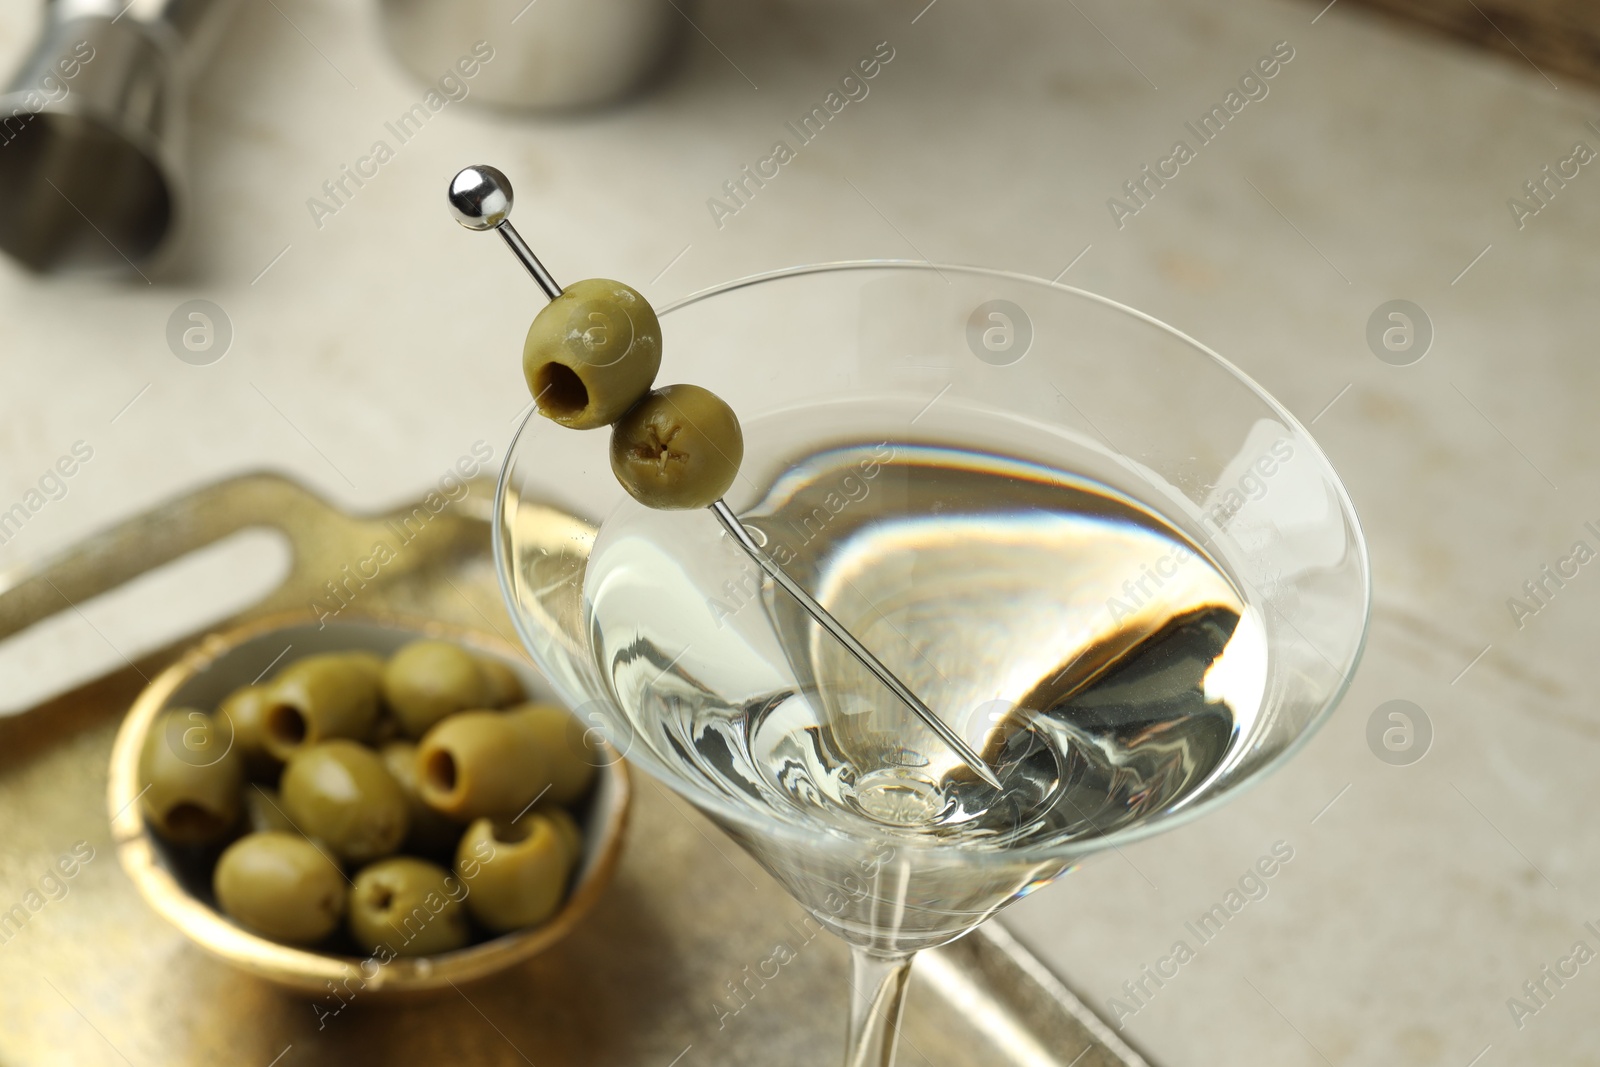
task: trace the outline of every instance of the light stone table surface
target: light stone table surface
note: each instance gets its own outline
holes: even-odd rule
[[[0,566],[33,559],[167,496],[244,468],[277,467],[351,508],[380,508],[418,496],[481,439],[501,456],[524,398],[513,368],[535,297],[527,278],[486,238],[464,235],[441,209],[442,184],[464,162],[493,161],[514,175],[522,194],[516,217],[558,276],[635,278],[657,303],[732,277],[795,263],[867,257],[924,257],[1058,276],[1167,320],[1236,361],[1312,427],[1349,486],[1371,543],[1376,604],[1368,654],[1340,710],[1287,769],[1200,823],[1099,859],[1011,910],[1006,921],[1105,1012],[1126,1001],[1123,1032],[1163,1065],[1600,1064],[1600,961],[1581,966],[1541,1004],[1522,989],[1600,930],[1600,710],[1593,702],[1600,564],[1585,565],[1520,625],[1506,602],[1581,540],[1599,549],[1598,459],[1600,167],[1585,166],[1520,228],[1506,202],[1582,142],[1600,149],[1600,97],[1575,83],[1405,32],[1347,5],[1202,0],[703,2],[677,72],[640,102],[588,117],[527,121],[453,102],[320,227],[306,204],[423,92],[383,51],[373,7],[362,0],[249,0],[196,94],[192,146],[195,201],[178,274],[129,284],[37,279],[0,265],[0,509],[11,505],[80,440],[94,455],[0,552]],[[0,681],[15,702],[67,656],[108,667],[225,594],[245,600],[271,578],[269,549],[249,540],[216,553],[199,571],[84,610],[9,655]],[[895,55],[859,100],[720,228],[706,202],[883,40]],[[1294,56],[1228,127],[1119,228],[1106,204],[1282,40]],[[167,316],[197,296],[224,307],[235,335],[221,362],[191,367],[167,350]],[[1394,367],[1368,350],[1368,316],[1397,297],[1422,306],[1436,333],[1426,359]],[[1435,736],[1424,760],[1392,767],[1368,749],[1368,716],[1396,698],[1423,708]],[[1294,857],[1204,946],[1185,926],[1216,904],[1277,841]],[[1163,987],[1136,1001],[1122,990],[1184,939],[1197,951]],[[33,32],[34,5],[6,0],[0,22],[7,63]]]

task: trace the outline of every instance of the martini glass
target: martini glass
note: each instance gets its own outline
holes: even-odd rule
[[[1347,686],[1364,642],[1370,597],[1366,550],[1350,501],[1327,459],[1291,414],[1218,354],[1152,318],[1086,291],[992,270],[876,260],[800,268],[747,278],[692,295],[663,310],[663,382],[694,381],[726,398],[743,420],[746,461],[726,500],[754,540],[966,742],[1003,783],[996,791],[766,574],[708,512],[652,512],[627,497],[609,473],[606,435],[573,433],[530,414],[509,451],[498,492],[495,550],[502,587],[520,635],[542,670],[594,733],[712,817],[854,954],[846,1067],[891,1065],[912,954],[951,941],[1100,850],[1122,845],[1196,817],[1283,762],[1330,712]],[[551,470],[580,487],[560,511],[547,505]]]

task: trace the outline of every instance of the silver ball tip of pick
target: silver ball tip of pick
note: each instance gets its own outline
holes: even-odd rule
[[[452,216],[464,227],[471,230],[483,231],[495,228],[509,216],[513,202],[512,185],[503,172],[491,166],[476,165],[461,169],[450,182],[448,195]]]

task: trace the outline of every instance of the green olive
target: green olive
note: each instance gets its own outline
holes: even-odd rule
[[[366,666],[344,654],[318,654],[298,660],[280,672],[270,686],[266,712],[266,748],[280,759],[287,760],[297,750],[329,739],[342,738],[367,739],[379,716],[378,687]]]
[[[380,700],[379,712],[367,741],[375,747],[400,735],[400,728],[397,720],[381,699],[381,685],[386,663],[385,658],[378,653],[362,650],[343,653],[355,665],[362,668],[379,688]]]
[[[406,795],[410,819],[406,843],[411,850],[424,854],[449,856],[459,839],[462,828],[460,824],[429,806],[422,798],[417,771],[417,745],[411,741],[395,740],[384,744],[378,751],[387,769]]]
[[[541,790],[547,782],[550,788],[541,798],[559,805],[571,803],[582,797],[593,780],[597,767],[606,757],[589,741],[589,733],[578,719],[565,709],[552,704],[534,702],[522,704],[504,713],[521,721],[533,732],[546,757],[546,777],[540,784]]]
[[[587,279],[570,285],[535,317],[526,337],[523,360],[525,379],[541,414],[569,428],[590,429],[613,423],[649,390],[661,363],[661,337],[658,319],[646,299],[628,285],[605,279]]]
[[[422,956],[446,952],[463,947],[469,940],[468,920],[462,902],[468,892],[451,872],[433,863],[408,856],[395,856],[372,863],[356,875],[349,899],[348,927],[354,940],[365,952],[376,953],[385,947],[398,956]]]
[[[520,677],[510,666],[498,658],[490,656],[476,656],[477,662],[486,686],[486,706],[494,708],[505,707],[523,700],[525,693]]]
[[[301,836],[284,809],[281,797],[275,789],[271,789],[253,782],[244,789],[244,803],[247,824],[251,832],[278,831],[292,833]]]
[[[498,934],[528,927],[546,920],[558,910],[564,898],[571,867],[566,844],[553,824],[541,815],[529,814],[512,824],[483,819],[472,822],[461,840],[456,855],[456,873],[467,886],[466,908],[482,925]]]
[[[737,417],[726,403],[711,392],[693,385],[675,385],[651,392],[615,424],[610,445],[611,466],[620,483],[640,504],[659,509],[685,509],[706,507],[721,498],[732,485],[743,457],[743,438]]]
[[[346,904],[346,882],[342,870],[303,836],[282,832],[251,833],[230,845],[218,860],[213,876],[214,893],[223,912],[252,931],[281,942],[304,945],[320,941],[337,928]]]
[[[213,717],[231,726],[234,739],[234,747],[241,757],[246,772],[253,778],[270,779],[281,769],[282,761],[267,749],[266,711],[269,705],[269,692],[267,686],[249,685],[236,690],[223,700]],[[219,723],[219,728],[228,729]]]
[[[541,803],[535,806],[529,816],[540,816],[549,821],[565,848],[569,864],[575,867],[584,855],[584,840],[582,830],[570,812],[558,805]]]
[[[489,687],[476,659],[461,647],[442,641],[419,640],[402,647],[387,664],[383,678],[383,697],[399,721],[404,735],[418,739],[438,721],[458,711],[483,707],[488,703]]]
[[[364,650],[355,650],[343,654],[352,664],[361,668],[373,679],[375,684],[380,683],[386,664],[384,657],[377,653]]]
[[[299,750],[287,762],[279,787],[285,812],[300,832],[325,843],[342,861],[361,863],[393,853],[405,838],[409,825],[406,795],[378,754],[351,740],[332,740]]]
[[[543,791],[550,782],[549,759],[530,720],[521,715],[482,710],[454,714],[431,729],[419,745],[417,763],[422,797],[435,810],[460,819],[516,816]]]
[[[199,710],[181,708],[167,711],[153,721],[146,734],[139,763],[140,801],[145,820],[163,837],[178,844],[199,844],[217,841],[226,836],[238,820],[241,810],[243,763],[234,746],[233,731]]]

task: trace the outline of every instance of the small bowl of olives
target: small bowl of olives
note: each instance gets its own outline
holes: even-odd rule
[[[565,936],[593,906],[614,872],[627,818],[631,786],[623,759],[554,699],[540,676],[510,646],[483,634],[435,622],[397,619],[326,621],[296,615],[258,621],[206,639],[152,681],[135,700],[113,746],[108,791],[113,835],[122,865],[151,905],[201,947],[250,974],[315,995],[358,980],[363,994],[418,992],[476,981],[532,957]]]

